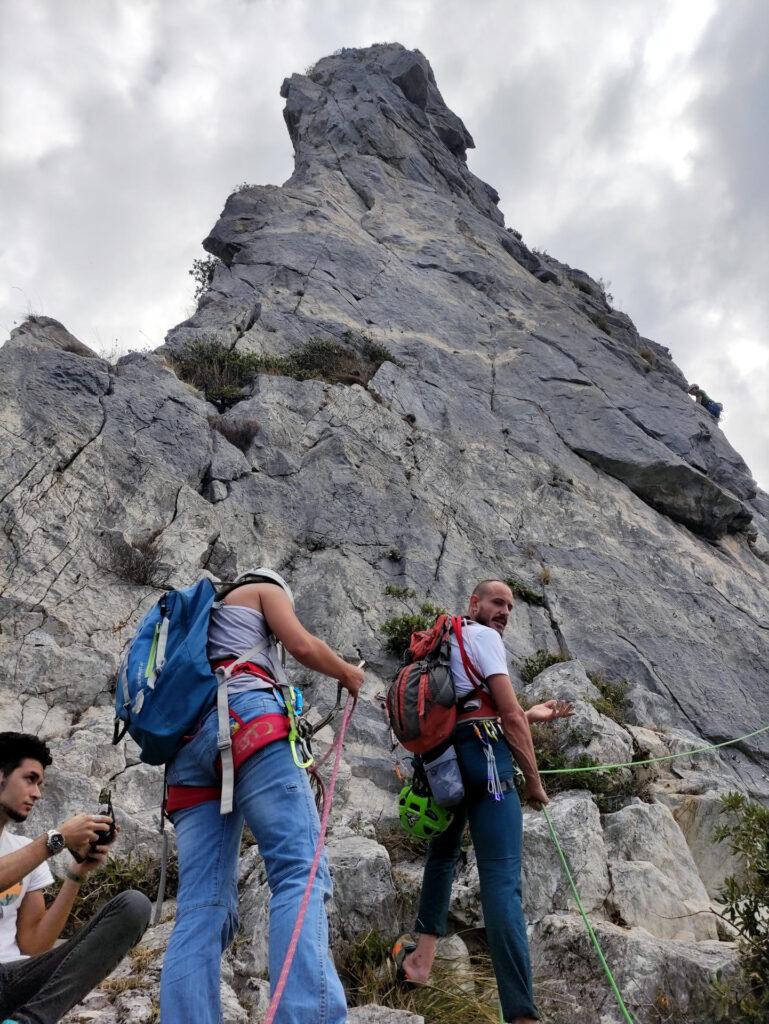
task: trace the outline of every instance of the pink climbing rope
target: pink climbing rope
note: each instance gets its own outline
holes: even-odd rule
[[[274,1019],[284,990],[297,948],[303,922],[308,907],[313,884],[316,876],[323,850],[328,821],[341,760],[344,737],[357,701],[350,693],[347,699],[340,728],[332,749],[336,749],[335,757],[326,797],[324,801],[320,832],[308,880],[303,895],[299,911],[276,988],[272,996],[263,1024],[273,1024]]]

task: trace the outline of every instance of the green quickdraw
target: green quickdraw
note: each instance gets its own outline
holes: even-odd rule
[[[303,709],[303,699],[300,689],[290,686],[280,686],[279,691],[286,713],[289,719],[290,730],[288,736],[288,740],[293,760],[297,767],[304,769],[310,768],[314,763],[314,759],[310,744],[312,733],[312,728],[306,720],[300,717]]]
[[[322,719],[313,725],[302,716],[303,706],[303,697],[300,689],[290,686],[283,686],[277,689],[289,720],[290,729],[288,739],[294,763],[300,768],[309,769],[316,763],[311,744],[313,735],[329,724],[343,707],[342,701],[343,689],[339,683],[337,689],[337,699],[335,704]]]

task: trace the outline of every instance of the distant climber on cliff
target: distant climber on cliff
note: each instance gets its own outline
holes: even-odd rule
[[[692,384],[688,390],[688,394],[692,395],[698,403],[705,407],[710,414],[717,420],[719,419],[724,405],[713,400],[696,384]]]

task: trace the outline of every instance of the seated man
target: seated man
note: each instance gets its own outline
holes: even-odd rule
[[[141,892],[122,892],[100,910],[91,921],[67,941],[53,948],[66,924],[81,883],[106,860],[107,846],[89,847],[109,825],[110,819],[102,815],[81,813],[32,839],[13,834],[5,828],[9,822],[23,823],[41,795],[45,769],[52,761],[47,745],[34,736],[14,731],[0,733],[0,1019],[5,1024],[54,1024],[117,966],[129,948],[139,940],[148,925],[151,903]],[[46,910],[42,890],[54,881],[46,860],[64,851],[65,847],[87,859],[67,865],[60,893]]]

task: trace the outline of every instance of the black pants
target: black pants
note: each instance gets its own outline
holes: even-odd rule
[[[132,946],[141,938],[149,922],[151,903],[141,892],[130,890],[117,895],[68,941],[40,955],[0,964],[0,1019],[9,1018],[21,1024],[54,1024],[80,1001],[114,969]]]

